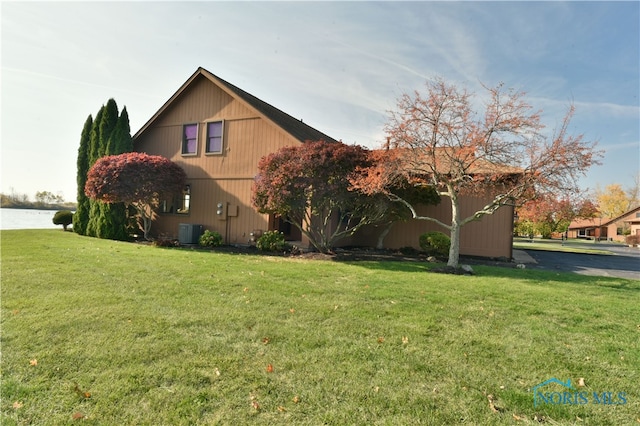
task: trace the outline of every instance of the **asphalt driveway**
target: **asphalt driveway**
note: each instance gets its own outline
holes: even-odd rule
[[[537,250],[523,250],[534,259],[536,263],[527,265],[528,268],[535,269],[555,270],[573,272],[586,275],[624,278],[640,280],[640,249],[617,245],[604,243],[599,243],[597,248],[603,249],[615,253],[614,255],[588,254],[567,253],[561,252]],[[589,247],[594,248],[593,244]]]

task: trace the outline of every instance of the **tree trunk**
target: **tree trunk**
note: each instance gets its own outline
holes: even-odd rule
[[[376,249],[381,250],[384,248],[384,240],[390,231],[392,226],[393,226],[394,222],[389,222],[385,228],[383,229],[378,238],[376,246]]]
[[[133,206],[137,210],[139,222],[138,223],[141,227],[143,231],[143,235],[145,240],[149,240],[149,236],[152,223],[153,219],[153,211],[151,207],[143,204],[134,203]]]
[[[457,195],[454,191],[450,191],[451,210],[452,216],[450,234],[450,245],[449,256],[447,266],[457,268],[459,264],[460,228],[461,230],[459,215],[460,217]]]
[[[145,240],[149,240],[149,235],[152,221],[150,217],[145,216],[142,218],[143,226],[143,230],[144,238]]]

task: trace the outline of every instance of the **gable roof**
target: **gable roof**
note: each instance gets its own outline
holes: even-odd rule
[[[495,163],[483,158],[476,158],[475,153],[470,149],[446,147],[438,147],[433,150],[426,149],[418,149],[414,151],[410,148],[400,147],[379,149],[379,151],[389,152],[395,155],[410,157],[409,163],[415,167],[415,171],[426,172],[431,172],[432,168],[442,174],[448,174],[449,172],[456,171],[461,164],[466,165],[466,171],[470,176],[491,175],[501,175],[506,176],[521,175],[527,172],[521,167]]]
[[[607,224],[611,222],[611,219],[607,217],[601,218],[577,219],[575,219],[571,222],[568,228],[569,229],[593,228],[597,228],[607,226]]]
[[[587,219],[577,219],[571,222],[569,229],[585,228],[590,227],[605,227],[617,222],[621,221],[633,223],[640,221],[640,219],[633,217],[626,219],[623,218],[640,212],[640,206],[628,211],[614,218],[607,217]]]
[[[265,102],[232,84],[220,78],[200,66],[196,71],[146,123],[142,127],[133,137],[134,140],[146,131],[180,96],[198,77],[203,76],[219,87],[229,95],[243,103],[250,108],[254,110],[265,119],[271,122],[301,142],[309,141],[324,140],[328,142],[337,142],[336,140],[320,131],[308,125],[275,107]]]
[[[631,216],[633,215],[640,212],[640,206],[637,207],[632,209],[615,218],[610,221],[612,222],[616,222],[622,219],[623,219],[624,222],[628,222],[633,223],[638,221],[637,217]],[[623,218],[630,216],[630,217],[626,219]]]

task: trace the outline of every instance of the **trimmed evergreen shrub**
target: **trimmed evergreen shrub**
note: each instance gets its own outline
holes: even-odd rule
[[[441,232],[433,231],[420,235],[419,240],[419,244],[422,250],[423,250],[430,255],[439,256],[447,256],[449,252],[451,242],[449,237]]]
[[[54,225],[63,225],[63,231],[67,231],[67,226],[73,223],[73,213],[68,210],[62,210],[56,212],[52,220]]]
[[[263,234],[256,242],[256,246],[259,250],[264,251],[269,251],[276,252],[285,250],[287,245],[286,244],[283,233],[278,231],[267,231],[263,233]]]
[[[223,245],[224,241],[222,236],[216,231],[205,230],[203,234],[199,238],[199,245],[205,247],[215,247]]]

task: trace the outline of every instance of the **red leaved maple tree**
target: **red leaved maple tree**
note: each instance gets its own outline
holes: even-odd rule
[[[120,202],[135,207],[140,219],[144,237],[148,239],[152,221],[154,217],[154,211],[158,206],[161,199],[170,197],[181,192],[185,186],[186,174],[182,168],[165,157],[134,152],[117,155],[107,156],[98,159],[88,172],[84,190],[86,195],[90,198],[107,203],[116,203]]]
[[[351,181],[353,188],[371,194],[382,193],[408,207],[414,219],[432,221],[449,230],[451,239],[448,266],[458,268],[461,226],[491,214],[504,205],[511,205],[542,193],[560,193],[578,190],[577,180],[591,165],[596,163],[600,153],[595,150],[595,143],[585,141],[582,135],[573,136],[567,131],[575,108],[570,107],[559,128],[552,135],[545,135],[539,114],[524,99],[525,93],[505,89],[503,85],[492,88],[485,87],[487,93],[483,110],[479,113],[475,110],[471,93],[441,79],[427,82],[425,95],[417,91],[412,94],[405,94],[399,98],[396,110],[392,112],[385,129],[389,137],[385,152],[389,160],[379,162],[365,170]],[[433,217],[420,215],[413,204],[394,191],[394,182],[402,178],[416,187],[433,186],[441,196],[449,198],[451,206],[451,223],[445,223]],[[460,195],[482,196],[487,198],[486,206],[466,217],[460,217]]]
[[[351,190],[349,179],[355,171],[368,167],[372,164],[369,152],[362,147],[335,142],[315,141],[308,141],[300,145],[282,148],[278,151],[262,158],[258,165],[258,173],[255,179],[252,191],[252,202],[259,212],[277,215],[298,228],[309,240],[312,245],[321,252],[330,252],[337,241],[353,234],[366,225],[387,223],[392,212],[389,206],[389,198],[376,194],[365,194],[361,191]]]

